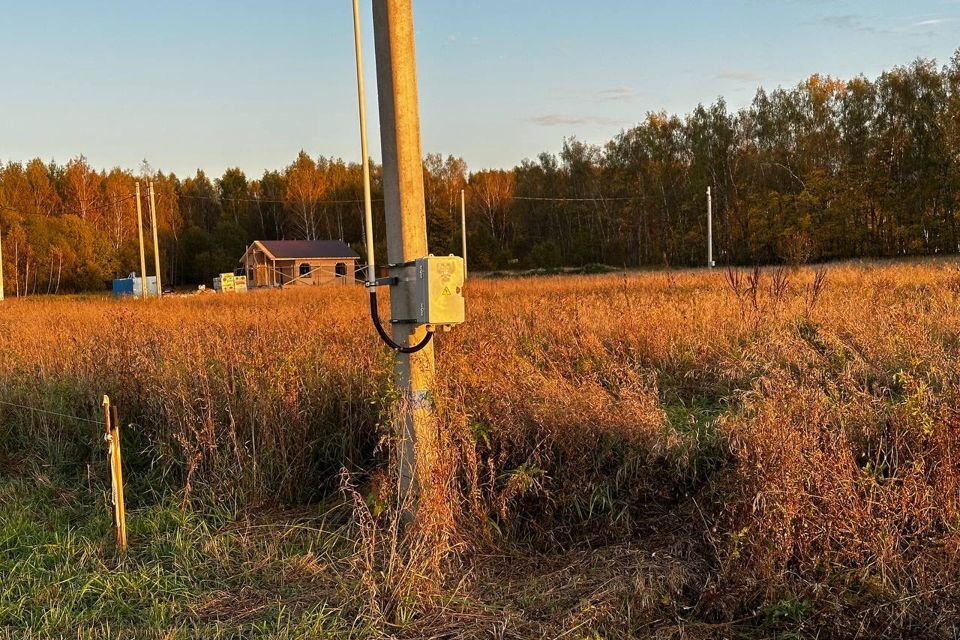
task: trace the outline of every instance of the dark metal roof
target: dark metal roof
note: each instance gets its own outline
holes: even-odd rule
[[[278,241],[258,241],[265,249],[277,259],[331,258],[342,258],[359,259],[360,256],[345,243],[338,240],[316,240],[312,241],[300,240],[280,240]]]

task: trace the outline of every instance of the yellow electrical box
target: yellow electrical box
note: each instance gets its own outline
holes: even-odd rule
[[[463,295],[464,277],[464,262],[462,258],[453,255],[445,257],[433,255],[415,260],[417,303],[416,311],[418,323],[446,328],[465,322],[465,303]]]

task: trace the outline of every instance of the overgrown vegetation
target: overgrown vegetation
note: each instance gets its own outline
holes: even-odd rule
[[[0,305],[0,401],[95,419],[102,392],[113,396],[125,425],[131,552],[125,561],[113,556],[104,501],[106,469],[98,426],[0,404],[0,566],[0,625],[14,634],[104,636],[108,627],[168,638],[241,634],[280,637],[437,636],[526,638],[533,637],[903,637],[954,638],[960,631],[960,373],[960,269],[954,261],[838,265],[823,269],[642,273],[469,281],[470,323],[438,339],[440,429],[450,450],[435,480],[445,486],[441,539],[399,525],[390,451],[397,400],[389,390],[390,361],[365,318],[362,290],[340,288],[115,302],[107,299],[12,299]]]

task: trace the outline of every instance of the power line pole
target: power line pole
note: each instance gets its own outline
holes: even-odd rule
[[[464,279],[466,279],[468,270],[467,265],[467,232],[466,223],[465,200],[465,190],[461,189],[461,215],[462,237],[462,255],[464,263]]]
[[[141,298],[146,299],[148,292],[143,231],[141,196],[140,183],[137,181],[135,194],[136,202],[138,229],[140,264],[141,270],[140,274],[141,280]]]
[[[403,320],[417,317],[413,269],[406,263],[428,255],[414,38],[412,0],[373,0],[373,11],[382,153],[388,259],[393,276],[399,276],[399,283],[391,288],[391,310],[393,318]],[[400,489],[408,516],[412,516],[420,499],[430,492],[429,480],[437,464],[439,445],[432,395],[435,372],[434,350],[432,343],[414,354],[397,354],[395,361],[395,376],[405,406],[403,431],[399,454]],[[426,329],[421,325],[394,322],[394,340],[401,345],[416,345],[425,337]]]
[[[155,205],[154,188],[153,182],[149,181],[149,199],[152,222],[152,231],[154,250],[157,293],[157,298],[162,297],[162,292],[160,256],[160,251],[158,243],[157,218]]]
[[[708,268],[712,269],[714,267],[713,252],[712,221],[712,194],[711,187],[707,186],[708,213],[707,220],[707,248]]]

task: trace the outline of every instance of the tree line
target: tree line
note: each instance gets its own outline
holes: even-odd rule
[[[861,76],[847,81],[816,75],[791,88],[759,89],[750,105],[732,112],[722,98],[682,116],[656,112],[601,146],[566,138],[559,154],[543,153],[510,169],[469,170],[463,158],[432,154],[423,159],[429,242],[433,254],[459,253],[460,190],[466,190],[471,269],[480,270],[573,266],[600,263],[617,266],[703,265],[706,251],[706,189],[713,187],[715,258],[723,265],[954,253],[960,250],[960,49],[945,66],[923,59],[871,79]],[[153,169],[146,161],[137,171],[93,169],[82,155],[62,165],[37,159],[0,166],[0,230],[8,296],[102,289],[110,279],[139,269],[134,183],[154,182],[164,281],[183,286],[207,282],[218,273],[235,269],[246,246],[254,239],[343,239],[364,254],[361,165],[301,152],[289,166],[252,179],[235,167],[213,180],[201,171],[185,179]],[[372,167],[378,260],[385,260],[381,167]]]

